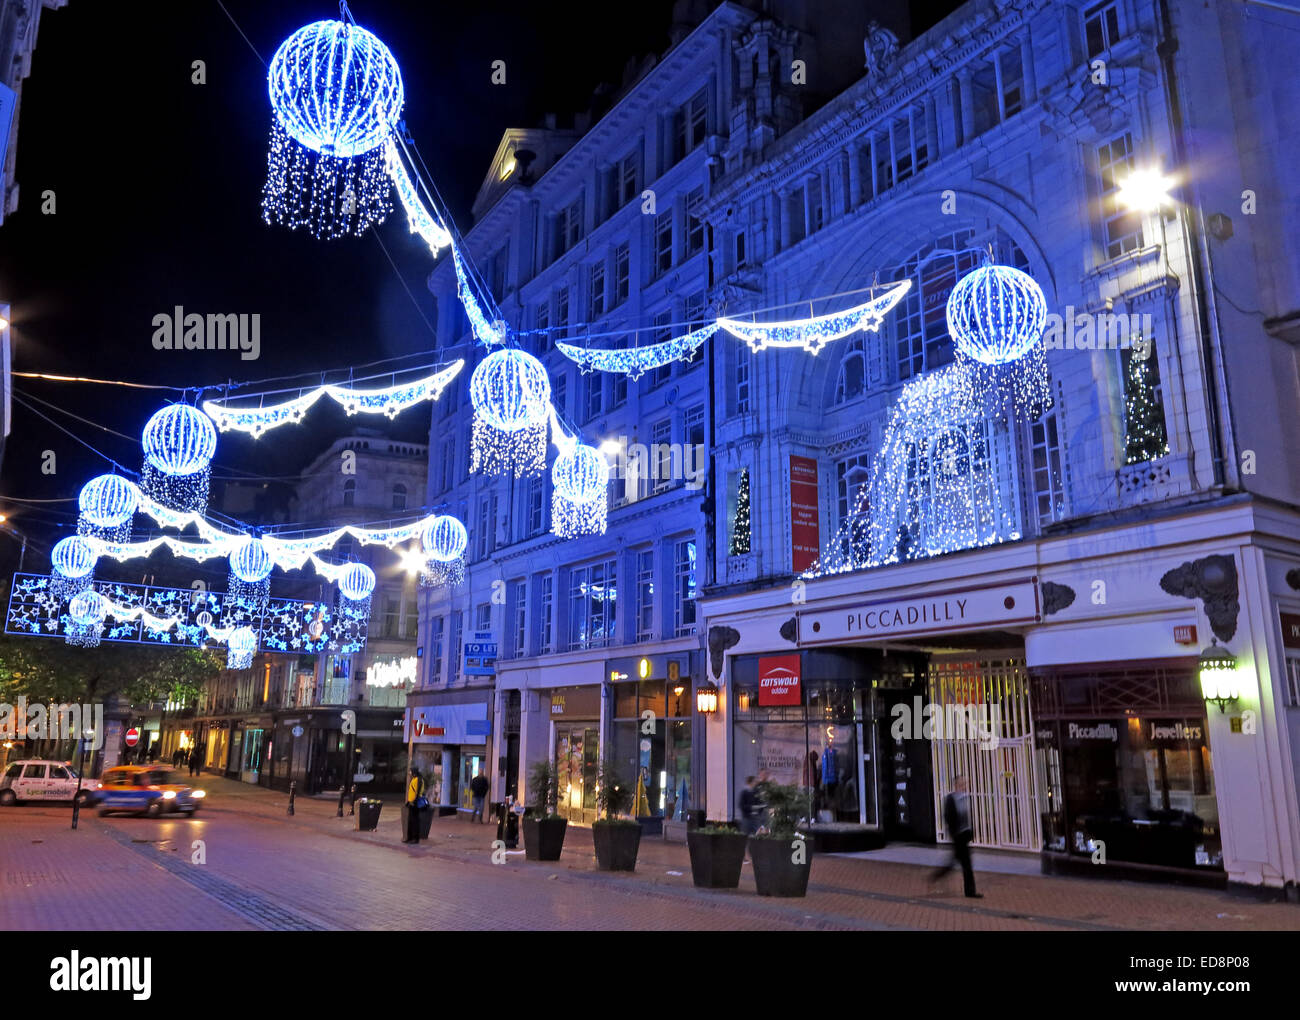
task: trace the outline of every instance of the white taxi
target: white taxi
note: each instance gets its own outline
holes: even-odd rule
[[[76,798],[82,806],[91,802],[94,792],[101,784],[93,780],[83,780],[78,795],[78,775],[71,766],[62,762],[39,760],[20,760],[10,764],[0,779],[0,807],[7,807],[24,802],[70,802]]]

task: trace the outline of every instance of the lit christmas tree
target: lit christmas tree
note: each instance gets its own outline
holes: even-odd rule
[[[730,555],[747,555],[751,550],[750,487],[748,469],[742,469],[740,477],[735,511],[732,523],[732,532],[729,550]]]
[[[1125,351],[1125,447],[1126,463],[1131,464],[1148,461],[1165,455],[1168,451],[1167,435],[1162,405],[1156,393],[1158,367],[1154,363],[1154,346],[1148,339],[1137,338],[1133,347]]]

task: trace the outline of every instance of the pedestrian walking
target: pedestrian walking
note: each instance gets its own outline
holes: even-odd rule
[[[739,796],[739,804],[741,831],[745,834],[751,836],[757,832],[761,815],[761,803],[755,786],[756,778],[751,775],[746,778],[745,784]]]
[[[973,836],[970,795],[968,791],[968,781],[964,775],[955,778],[953,791],[946,795],[943,806],[945,824],[953,845],[953,856],[948,862],[933,873],[930,881],[935,882],[948,874],[958,863],[962,868],[965,897],[981,899],[983,894],[976,892],[970,846]]]
[[[486,798],[490,788],[490,783],[481,767],[476,776],[471,780],[470,787],[473,805],[473,811],[471,817],[471,823],[477,818],[480,824],[484,824],[484,809]]]
[[[407,810],[407,823],[405,837],[401,842],[418,844],[420,840],[420,824],[419,820],[422,805],[427,803],[424,796],[425,784],[417,768],[413,768],[411,772],[411,778],[407,788],[406,800]]]
[[[196,744],[192,749],[188,760],[190,778],[199,775],[202,760],[199,746]]]

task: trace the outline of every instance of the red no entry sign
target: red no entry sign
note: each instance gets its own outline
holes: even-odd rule
[[[128,729],[125,735],[125,742],[127,747],[134,747],[138,743],[140,736],[140,732],[139,728],[133,727]]]

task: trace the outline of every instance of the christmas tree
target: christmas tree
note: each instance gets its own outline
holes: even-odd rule
[[[1159,376],[1152,341],[1138,337],[1132,347],[1124,351],[1125,437],[1125,449],[1126,463],[1131,464],[1147,461],[1163,456],[1169,451],[1163,408],[1156,391]]]
[[[751,551],[750,485],[748,469],[741,469],[736,505],[732,523],[732,530],[729,551],[729,555],[745,555]]]

